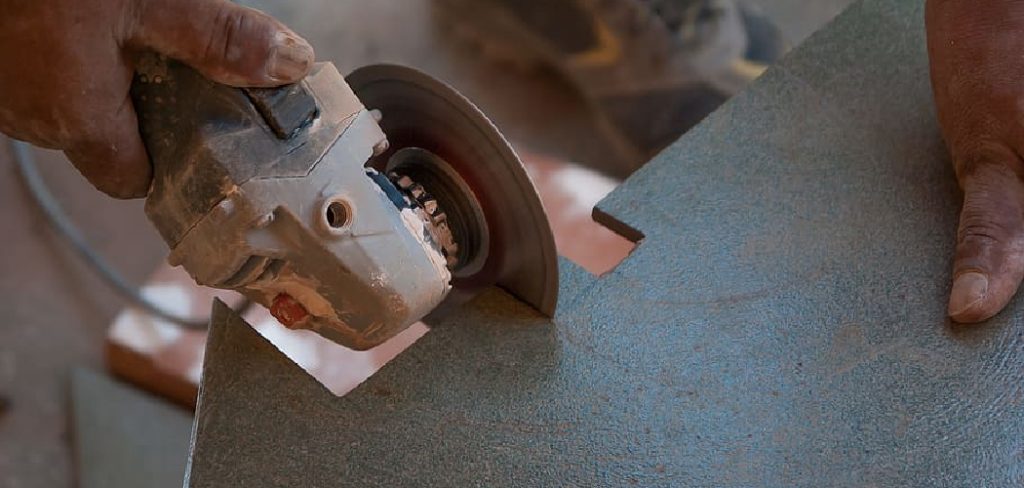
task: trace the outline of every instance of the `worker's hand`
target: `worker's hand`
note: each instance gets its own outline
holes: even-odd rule
[[[133,61],[140,50],[153,50],[186,62],[214,81],[237,86],[276,86],[300,80],[310,69],[315,55],[308,43],[279,22],[260,12],[221,0],[0,0],[0,132],[46,148],[62,149],[78,169],[98,189],[119,198],[144,196],[149,188],[152,171],[138,128],[129,90],[133,74]]]
[[[1016,292],[1024,274],[1024,156],[1024,3],[1016,0],[928,0],[926,15],[932,82],[941,126],[954,163],[957,177],[965,195],[959,224],[953,273],[954,281],[949,302],[949,315],[958,322],[978,322],[989,318],[1002,310]]]

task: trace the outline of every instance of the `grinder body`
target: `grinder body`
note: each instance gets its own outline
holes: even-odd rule
[[[367,167],[367,162],[387,148],[387,139],[372,111],[367,110],[332,64],[318,64],[303,82],[276,89],[239,89],[213,83],[185,65],[153,54],[140,63],[132,91],[141,131],[154,167],[154,183],[146,202],[146,213],[170,248],[169,263],[182,266],[199,284],[236,291],[265,306],[287,327],[310,329],[347,347],[364,350],[384,342],[437,307],[451,291],[452,274],[434,218],[383,174]]]

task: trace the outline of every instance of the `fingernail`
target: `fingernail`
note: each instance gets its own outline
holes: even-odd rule
[[[955,319],[968,312],[984,300],[988,290],[988,278],[983,274],[976,272],[968,272],[957,277],[954,281],[951,293],[948,311],[950,316]]]
[[[308,71],[313,62],[314,54],[312,47],[304,40],[286,32],[279,32],[275,37],[271,57],[268,63],[268,74],[272,79],[283,82],[295,82],[302,78]]]

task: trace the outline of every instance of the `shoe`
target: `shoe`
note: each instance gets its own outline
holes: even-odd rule
[[[590,104],[602,133],[615,151],[609,154],[611,161],[598,164],[614,176],[623,177],[631,173],[734,95],[785,52],[786,46],[778,29],[753,7],[727,0],[435,0],[461,36],[470,36],[489,56],[524,66],[539,65],[550,68],[567,79]]]

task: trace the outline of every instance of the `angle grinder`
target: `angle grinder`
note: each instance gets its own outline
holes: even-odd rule
[[[497,284],[546,315],[552,315],[557,301],[557,264],[552,234],[539,198],[520,161],[496,128],[475,106],[450,87],[414,69],[390,65],[366,66],[343,79],[332,63],[318,63],[302,82],[278,88],[234,88],[214,83],[180,62],[150,54],[140,63],[131,89],[141,131],[154,167],[154,184],[144,206],[148,216],[170,248],[169,263],[182,267],[201,285],[236,291],[265,306],[286,327],[310,330],[357,351],[374,347],[432,313],[466,301],[484,288]]]

